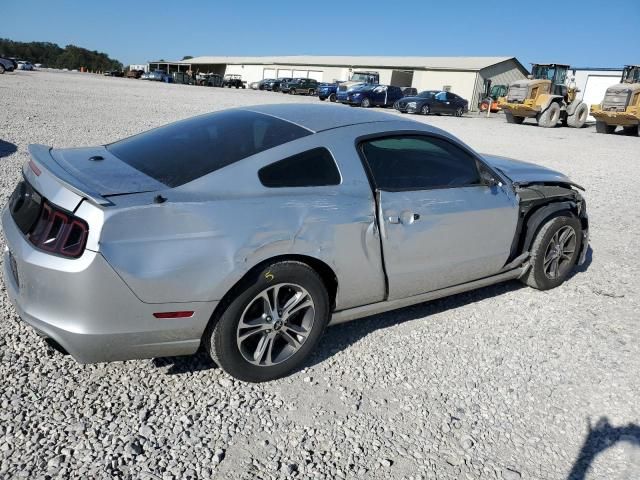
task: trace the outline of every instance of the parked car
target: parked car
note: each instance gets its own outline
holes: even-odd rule
[[[17,69],[20,70],[32,71],[35,69],[34,68],[33,64],[27,61],[18,61],[17,64]]]
[[[318,96],[321,101],[323,101],[327,99],[331,102],[336,102],[336,96],[338,87],[338,83],[322,83],[318,85]]]
[[[443,130],[385,113],[313,104],[286,104],[238,108],[194,117],[103,146],[66,149],[31,144],[21,180],[2,211],[2,231],[5,241],[3,268],[5,289],[21,318],[49,341],[82,363],[193,354],[203,345],[220,368],[242,380],[256,382],[281,377],[304,364],[327,326],[516,278],[542,291],[563,284],[576,264],[583,264],[588,246],[588,221],[585,203],[576,185],[563,174],[537,165],[480,154]]]
[[[108,70],[103,73],[104,76],[119,77],[124,77],[124,72],[120,70]],[[76,70],[71,70],[74,71],[78,71]]]
[[[149,80],[151,75],[151,72],[144,72],[140,77],[141,80]]]
[[[235,87],[236,89],[241,88],[246,88],[246,84],[242,80],[241,75],[228,74],[223,77],[223,87],[228,87],[230,88]]]
[[[264,86],[265,90],[267,90],[277,92],[280,90],[281,84],[286,83],[287,83],[293,80],[293,78],[289,77],[281,77],[279,78],[270,80],[265,82]]]
[[[359,106],[366,108],[375,106],[384,107],[392,107],[396,101],[403,97],[401,89],[395,86],[381,85],[372,85],[362,84],[351,88],[347,92],[347,96],[340,102],[353,106]]]
[[[144,74],[144,70],[140,70],[135,69],[127,71],[126,76],[127,78],[131,78],[138,79]]]
[[[307,78],[296,78],[289,82],[281,84],[280,89],[281,93],[286,93],[294,95],[298,94],[313,95],[317,92],[318,87],[318,83],[316,80]]]
[[[155,70],[148,75],[147,79],[153,81],[159,81],[169,83],[173,82],[172,81],[172,77],[167,72],[160,70]]]
[[[468,111],[468,101],[453,93],[449,92],[433,90],[424,91],[413,97],[404,97],[393,106],[399,111],[403,113],[419,113],[425,115],[433,113],[438,114],[451,114],[459,117]]]
[[[2,57],[0,57],[0,74],[2,74],[6,72],[11,72],[15,70],[16,66],[16,65],[12,60]]]
[[[256,82],[252,82],[249,86],[251,89],[258,90],[265,90],[265,84],[274,80],[275,79],[264,79]]]

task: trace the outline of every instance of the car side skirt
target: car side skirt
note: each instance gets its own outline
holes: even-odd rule
[[[521,277],[526,273],[529,268],[529,264],[527,263],[516,268],[491,276],[454,286],[406,298],[389,301],[384,301],[340,311],[334,312],[329,323],[330,326],[397,309],[433,300],[461,293],[506,281],[516,279]]]

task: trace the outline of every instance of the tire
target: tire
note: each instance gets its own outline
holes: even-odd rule
[[[429,115],[430,113],[430,108],[428,104],[426,104],[421,107],[420,112],[423,115]]]
[[[639,132],[639,125],[635,125],[633,126],[627,126],[623,127],[623,131],[624,135],[633,136],[638,136]]]
[[[507,122],[507,123],[516,124],[522,124],[524,121],[524,117],[516,116],[514,116],[511,112],[507,111],[505,111],[505,115]]]
[[[336,99],[336,95],[335,93],[331,93],[328,98],[330,102],[335,103],[337,98]]]
[[[604,122],[600,121],[596,121],[596,132],[599,133],[611,134],[614,133],[617,127],[616,125],[611,125],[607,124]]]
[[[528,286],[541,290],[547,290],[558,286],[563,283],[576,263],[578,259],[582,244],[582,230],[580,221],[574,216],[568,213],[564,213],[549,220],[541,227],[532,244],[530,260],[531,267],[527,275],[523,280]]]
[[[561,108],[558,103],[552,102],[546,110],[537,116],[538,125],[544,128],[551,128],[555,127],[560,119]]]
[[[574,128],[581,128],[585,125],[587,118],[589,114],[589,109],[587,105],[583,102],[579,104],[574,112],[574,114],[567,117],[567,126]]]
[[[4,65],[0,64],[0,74],[4,74],[5,73],[5,69]]]
[[[454,116],[458,117],[462,117],[464,112],[462,107],[458,107],[454,113]]]
[[[371,106],[371,102],[370,101],[366,96],[361,102],[360,106],[363,108],[368,108]]]
[[[315,90],[313,89],[309,89],[308,94],[310,96],[314,96],[315,94]]]
[[[228,374],[240,380],[250,382],[263,382],[283,377],[302,365],[317,344],[329,320],[330,310],[327,290],[319,274],[306,264],[296,261],[282,261],[260,268],[240,283],[235,294],[217,320],[213,319],[205,334],[204,343],[212,359]],[[308,302],[312,305],[300,308],[288,317],[291,321],[283,320],[287,316],[279,310],[273,310],[275,292],[281,304],[297,295],[299,299],[294,308]],[[263,294],[269,297],[269,308]],[[273,365],[263,365],[270,359]],[[246,318],[251,326],[244,324]]]

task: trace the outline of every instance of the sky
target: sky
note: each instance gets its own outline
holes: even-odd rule
[[[63,46],[71,44],[103,52],[127,65],[161,59],[180,60],[183,56],[216,55],[260,56],[277,55],[379,55],[420,56],[516,56],[528,69],[531,62],[567,63],[575,67],[620,67],[625,64],[640,63],[638,36],[640,25],[640,0],[502,0],[449,0],[356,1],[320,0],[309,1],[219,0],[105,0],[0,0],[1,17],[6,20],[0,24],[0,37],[21,41],[49,41]]]

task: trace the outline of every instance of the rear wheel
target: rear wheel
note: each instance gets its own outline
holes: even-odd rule
[[[316,95],[315,94],[315,90],[313,89],[309,89],[308,94],[310,96]]]
[[[627,126],[623,127],[623,131],[625,135],[634,136],[638,136],[639,132],[639,127],[640,126],[637,125],[633,126]]]
[[[555,127],[560,119],[561,109],[558,103],[553,102],[544,112],[540,113],[537,117],[538,125],[545,128],[551,128]]]
[[[208,328],[205,339],[205,344],[213,360],[228,374],[243,381],[256,382],[268,381],[287,375],[302,364],[315,347],[329,320],[329,301],[327,291],[319,275],[308,265],[295,261],[284,261],[265,266],[240,284],[236,296],[232,299],[217,321]]]
[[[615,131],[617,126],[615,125],[611,125],[607,124],[604,122],[600,121],[596,121],[596,132],[599,133],[611,134]]]
[[[420,112],[422,115],[426,115],[430,114],[430,109],[429,105],[425,104],[425,106],[424,104],[420,110]]]
[[[516,124],[522,124],[524,120],[524,117],[516,116],[514,116],[511,112],[507,111],[505,111],[505,115],[507,122],[507,123]]]
[[[584,103],[580,103],[577,107],[573,115],[567,117],[567,126],[574,128],[582,128],[586,122],[589,112],[588,106]]]
[[[0,64],[0,74],[4,74],[5,73],[5,69],[4,65]]]
[[[328,98],[330,102],[336,102],[336,95],[335,93],[331,93]]]
[[[464,112],[462,107],[459,107],[455,110],[454,115],[457,117],[462,117],[462,116]]]
[[[532,246],[530,259],[531,267],[524,281],[527,285],[540,290],[546,290],[559,286],[567,277],[577,261],[582,244],[582,230],[580,222],[576,217],[567,213],[553,218],[544,224],[536,236]]]
[[[289,94],[294,95],[296,95],[296,91],[295,89],[291,89],[290,91],[289,89]]]

